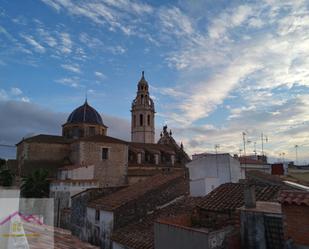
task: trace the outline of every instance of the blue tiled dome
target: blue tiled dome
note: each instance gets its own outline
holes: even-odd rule
[[[103,122],[101,115],[92,107],[85,101],[85,103],[81,106],[75,109],[70,115],[67,120],[67,123],[84,123],[95,124],[104,125]]]

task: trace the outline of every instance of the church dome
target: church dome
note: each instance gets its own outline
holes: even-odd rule
[[[103,122],[101,115],[92,107],[87,103],[87,99],[84,104],[81,106],[75,109],[69,116],[67,120],[67,123],[86,123],[93,124],[104,125]]]

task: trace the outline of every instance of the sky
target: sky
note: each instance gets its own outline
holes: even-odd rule
[[[136,94],[136,87],[143,69],[150,88],[150,93],[155,102],[156,112],[156,134],[158,138],[163,125],[167,124],[178,142],[183,142],[185,150],[190,154],[214,151],[217,144],[218,152],[240,153],[243,146],[242,132],[246,132],[246,153],[261,153],[261,133],[268,137],[268,142],[264,141],[264,151],[269,157],[288,160],[296,160],[295,145],[298,145],[298,163],[309,163],[309,0],[261,0],[257,1],[199,0],[176,1],[80,0],[30,0],[24,1],[0,0],[0,144],[14,145],[23,137],[41,133],[60,134],[62,125],[71,111],[83,103],[87,94],[89,103],[101,113],[105,124],[110,127],[107,134],[130,141],[130,106]],[[0,156],[14,157],[14,151],[1,146]]]

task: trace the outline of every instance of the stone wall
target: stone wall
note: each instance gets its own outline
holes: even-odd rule
[[[128,145],[124,144],[96,142],[79,142],[78,141],[79,145],[73,144],[72,148],[78,149],[80,151],[78,158],[71,157],[75,160],[74,164],[95,165],[94,173],[95,177],[99,182],[101,187],[116,186],[127,184],[127,178],[128,156]],[[108,159],[102,159],[102,148],[109,148]],[[73,155],[77,156],[79,154],[77,153],[73,151]]]

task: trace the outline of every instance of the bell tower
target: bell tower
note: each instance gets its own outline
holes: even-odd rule
[[[148,83],[145,79],[143,70],[141,79],[138,83],[137,95],[132,103],[131,112],[131,141],[141,143],[154,143],[155,139],[155,110],[153,101],[149,95],[149,88]]]

